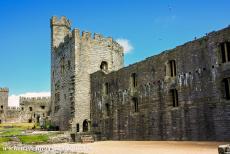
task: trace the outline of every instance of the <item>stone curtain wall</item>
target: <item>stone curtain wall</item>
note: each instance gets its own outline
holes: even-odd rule
[[[5,122],[6,120],[6,112],[8,105],[8,97],[9,89],[7,88],[0,88],[0,123]]]
[[[82,32],[80,35],[80,30],[76,29],[71,30],[71,25],[69,20],[62,16],[59,20],[56,16],[51,19],[51,33],[52,39],[51,44],[51,75],[51,96],[52,124],[59,126],[61,130],[68,130],[72,125],[72,130],[75,131],[78,123],[79,127],[79,131],[82,132],[83,130],[83,121],[87,121],[88,125],[90,125],[90,74],[95,72],[101,69],[102,62],[105,62],[107,66],[105,71],[106,73],[117,70],[123,67],[123,48],[115,42],[114,42],[112,38],[106,38],[99,34],[96,34],[92,37],[90,32]]]
[[[50,97],[31,97],[33,98],[20,97],[20,106],[18,119],[21,123],[22,122],[38,123],[40,117],[44,117],[45,118],[49,116],[50,112]],[[13,110],[17,111],[19,109],[9,109],[9,112],[8,119],[16,117],[10,114]]]
[[[92,132],[96,134],[99,140],[172,140],[230,140],[230,115],[230,101],[227,95],[229,94],[229,85],[225,86],[230,76],[230,63],[222,58],[224,54],[222,50],[226,49],[230,50],[229,45],[221,45],[225,42],[230,42],[230,27],[217,32],[213,32],[202,38],[194,41],[189,42],[172,50],[166,51],[158,55],[150,57],[145,60],[108,74],[99,71],[91,75],[91,116]],[[224,51],[228,54],[230,51]]]

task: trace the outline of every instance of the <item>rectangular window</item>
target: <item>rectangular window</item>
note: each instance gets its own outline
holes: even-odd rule
[[[132,73],[131,77],[131,81],[132,87],[136,87],[137,85],[137,77],[136,73]]]
[[[175,60],[171,60],[170,63],[170,73],[171,77],[177,76],[176,75],[176,64]]]
[[[173,107],[178,107],[179,106],[178,99],[178,93],[176,89],[172,89],[171,91],[172,99]]]
[[[109,93],[109,83],[107,81],[103,86],[103,91],[104,95],[108,95]]]
[[[29,107],[29,110],[32,111],[32,107]]]
[[[79,131],[79,124],[76,124],[76,129],[78,133]]]
[[[222,63],[225,63],[230,61],[230,42],[225,42],[220,44],[221,55]]]
[[[134,108],[134,112],[139,112],[139,107],[138,100],[135,96],[133,99],[132,97],[132,101]]]
[[[224,88],[225,98],[228,100],[230,100],[230,86],[229,88],[230,84],[230,78],[227,78],[223,79]]]
[[[109,116],[110,116],[110,106],[107,102],[105,105],[106,109],[106,115]]]

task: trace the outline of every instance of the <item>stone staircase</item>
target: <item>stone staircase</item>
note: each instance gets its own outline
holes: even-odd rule
[[[94,137],[91,135],[81,135],[80,139],[81,141],[81,143],[93,143],[94,141]]]

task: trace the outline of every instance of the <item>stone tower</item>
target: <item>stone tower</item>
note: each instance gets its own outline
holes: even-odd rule
[[[5,122],[6,118],[6,112],[8,105],[8,95],[9,91],[8,88],[0,88],[0,123]]]
[[[104,73],[115,71],[123,67],[123,57],[124,59],[123,48],[111,38],[106,38],[99,34],[96,34],[92,37],[90,32],[84,32],[80,33],[79,29],[70,30],[71,25],[69,20],[64,17],[59,18],[55,17],[52,17],[51,22],[51,91],[52,123],[57,126],[62,130],[66,130],[71,128],[75,131],[80,132],[86,132],[90,130],[90,97],[91,93],[90,88],[90,74],[100,70]]]

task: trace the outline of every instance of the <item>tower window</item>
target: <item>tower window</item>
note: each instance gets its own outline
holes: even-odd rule
[[[166,68],[166,75],[168,76],[175,77],[176,75],[176,61],[175,60],[171,60],[167,63]]]
[[[68,61],[68,69],[69,71],[71,67],[71,63],[69,59]]]
[[[133,96],[132,101],[134,108],[134,112],[138,112],[139,110],[138,100],[135,96],[134,98]]]
[[[100,67],[101,70],[104,71],[108,71],[108,63],[106,61],[102,61]]]
[[[132,87],[136,87],[137,85],[137,77],[136,73],[132,73],[131,76],[131,83]]]
[[[32,107],[29,107],[29,110],[32,111]]]
[[[105,105],[106,111],[106,115],[109,116],[110,116],[110,107],[109,103],[106,103]]]
[[[1,109],[3,109],[3,105],[1,105]]]
[[[45,109],[45,106],[41,106],[41,109]]]
[[[173,107],[178,107],[179,106],[178,99],[178,93],[176,89],[172,89],[171,92],[172,99]]]
[[[103,93],[106,95],[110,94],[109,93],[109,84],[110,83],[106,82],[103,87]]]
[[[79,128],[79,123],[77,123],[76,126],[76,131],[79,132],[80,126]]]
[[[230,84],[230,78],[225,78],[224,80],[223,78],[224,90],[224,97],[228,100],[230,100],[230,86],[229,88]]]
[[[220,46],[221,53],[222,63],[229,62],[230,60],[230,42],[223,42],[225,43],[221,43]]]

